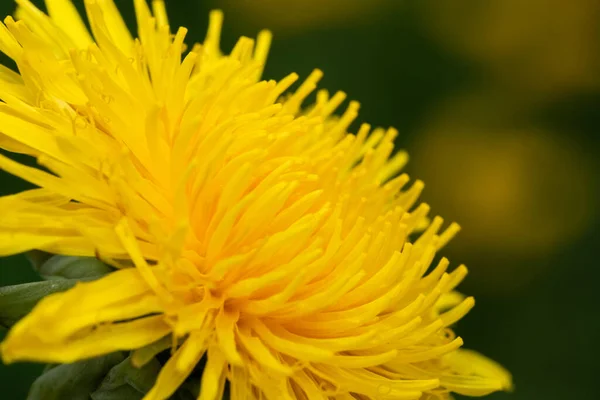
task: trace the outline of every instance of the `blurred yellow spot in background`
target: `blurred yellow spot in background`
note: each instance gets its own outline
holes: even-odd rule
[[[595,221],[598,189],[594,174],[594,160],[586,158],[584,153],[569,136],[568,132],[554,132],[526,127],[510,127],[487,117],[486,113],[502,108],[491,103],[485,105],[485,98],[468,96],[454,99],[435,113],[430,123],[417,137],[410,165],[427,184],[424,197],[440,213],[462,224],[461,240],[451,246],[461,261],[467,261],[475,278],[499,289],[514,288],[531,280],[540,270],[539,261],[555,255],[567,245],[578,239]],[[476,270],[487,270],[479,275]]]
[[[449,49],[484,65],[495,79],[520,90],[527,95],[571,92],[583,88],[600,85],[600,53],[597,48],[600,35],[600,3],[596,0],[490,0],[484,1],[462,0],[426,0],[421,3],[425,22],[431,34]]]

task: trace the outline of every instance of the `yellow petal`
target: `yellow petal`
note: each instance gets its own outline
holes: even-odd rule
[[[168,26],[169,24],[164,0],[153,0],[152,5],[153,13],[157,21],[157,26],[159,27]]]
[[[172,300],[172,296],[158,280],[154,272],[145,260],[138,244],[136,238],[126,220],[122,219],[116,228],[116,232],[128,254],[138,270],[140,275],[155,292],[162,298],[167,301]]]
[[[52,245],[61,240],[63,238],[56,236],[43,236],[38,234],[27,232],[4,232],[0,231],[0,257],[3,257],[20,253],[35,249],[42,249]]]
[[[74,47],[74,45],[69,36],[61,29],[45,14],[41,11],[29,0],[16,0],[18,7],[15,13],[19,20],[22,20],[26,22],[29,29],[30,29],[36,34],[44,38],[52,43],[56,50],[61,49],[64,53],[60,55],[65,58],[68,56],[68,50]]]
[[[128,322],[105,325],[85,332],[61,342],[46,342],[41,338],[34,336],[29,336],[27,331],[16,333],[16,328],[3,343],[1,349],[3,362],[7,363],[18,361],[32,361],[52,363],[70,363],[85,359],[110,353],[116,351],[132,350],[146,345],[155,341],[169,332],[170,328],[162,316],[157,316],[138,319],[132,322]]]
[[[113,0],[86,0],[85,5],[89,22],[96,39],[102,47],[99,37],[101,32],[107,35],[118,49],[125,54],[131,54],[133,50],[133,39],[126,25]]]
[[[135,319],[160,312],[162,307],[158,299],[141,277],[136,269],[129,268],[112,273],[96,281],[78,284],[68,291],[49,296],[40,301],[33,311],[14,326],[2,346],[2,355],[5,361],[32,360],[51,362],[71,362],[117,350],[135,349],[156,341],[170,332],[170,327],[165,322],[162,316]]]
[[[448,365],[452,372],[452,374],[443,375],[440,379],[442,385],[450,390],[463,395],[472,396],[483,396],[498,390],[513,390],[512,377],[506,369],[496,362],[472,350],[460,349],[445,356],[443,360]]]
[[[244,347],[246,352],[258,363],[268,369],[279,374],[286,375],[292,375],[292,369],[280,361],[273,353],[259,338],[252,336],[250,332],[246,330],[240,330],[237,335],[238,338]]]
[[[252,387],[249,375],[245,368],[235,367],[231,367],[230,390],[230,394],[231,400],[257,400],[252,391]]]
[[[234,327],[239,317],[239,313],[235,312],[226,312],[222,310],[217,316],[215,322],[215,326],[218,342],[229,363],[233,365],[243,365],[242,359],[237,349],[237,345],[235,341]]]
[[[306,344],[297,343],[293,341],[285,339],[275,334],[263,323],[259,320],[254,320],[252,326],[254,330],[263,342],[274,349],[280,352],[302,360],[319,361],[328,359],[333,356],[333,351],[332,351]]]
[[[222,398],[223,390],[224,390],[226,361],[223,353],[216,347],[209,347],[207,362],[202,377],[200,394],[197,400],[218,400]]]
[[[49,14],[52,19],[70,38],[77,46],[79,48],[84,49],[92,43],[92,38],[79,13],[71,0],[45,0],[46,5]]]
[[[177,389],[189,375],[205,353],[205,338],[192,335],[185,342],[166,363],[163,367],[152,389],[145,395],[144,400],[163,400],[169,398]],[[181,358],[189,358],[185,363],[181,363]]]

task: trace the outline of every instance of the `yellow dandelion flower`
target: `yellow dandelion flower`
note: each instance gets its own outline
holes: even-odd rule
[[[1,168],[40,187],[0,199],[0,256],[36,249],[58,254],[102,257],[118,270],[94,282],[81,283],[66,292],[46,297],[10,331],[1,348],[3,360],[68,363],[121,350],[133,350],[133,363],[139,367],[165,348],[173,351],[145,400],[169,398],[203,357],[205,361],[199,400],[219,399],[228,381],[232,399],[448,399],[451,392],[477,396],[511,387],[510,377],[501,367],[475,353],[459,349],[464,342],[448,328],[468,312],[475,302],[452,291],[467,273],[463,265],[449,272],[446,258],[429,268],[436,253],[459,229],[454,223],[441,232],[442,220],[436,216],[418,237],[409,236],[422,225],[429,206],[421,204],[413,208],[423,184],[417,181],[407,190],[408,176],[399,173],[407,158],[403,151],[392,155],[395,131],[361,126],[356,135],[346,133],[359,108],[353,101],[339,118],[333,115],[346,96],[317,91],[316,103],[303,109],[303,100],[314,90],[322,72],[316,70],[290,95],[283,95],[298,77],[294,73],[277,82],[259,80],[271,40],[269,32],[261,32],[256,41],[242,37],[228,56],[219,51],[221,12],[211,12],[207,39],[186,52],[184,27],[171,34],[163,1],[134,0],[139,39],[132,37],[112,0],[85,0],[91,34],[69,0],[46,0],[49,17],[26,0],[18,0],[17,21],[9,16],[0,27],[0,49],[17,63],[19,75],[4,66],[0,70],[0,147],[34,156],[45,169],[31,168],[0,155]]]

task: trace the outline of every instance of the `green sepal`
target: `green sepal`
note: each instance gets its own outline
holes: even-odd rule
[[[131,356],[120,363],[111,369],[95,392],[91,394],[91,399],[96,400],[113,399],[113,397],[106,397],[110,395],[115,396],[120,395],[126,392],[125,390],[118,390],[125,387],[131,388],[140,395],[140,399],[152,388],[160,371],[161,367],[160,363],[155,359],[153,359],[142,367],[137,369],[132,363]],[[127,392],[132,393],[129,389]]]
[[[200,379],[192,379],[188,378],[180,387],[177,391],[172,398],[172,400],[196,400],[200,392]]]
[[[92,393],[90,397],[93,400],[142,400],[145,395],[130,386],[122,386],[112,390],[99,391]]]
[[[43,279],[50,280],[77,279],[86,280],[99,278],[113,271],[111,267],[97,259],[92,257],[79,257],[55,255],[48,257],[44,257],[44,253],[35,252],[28,255],[29,258],[34,268],[40,275]]]
[[[135,360],[137,364],[143,366],[152,360],[161,352],[167,349],[173,345],[173,340],[172,335],[169,334],[158,340],[150,344],[135,350],[131,356],[132,360]]]
[[[47,372],[61,364],[46,364],[42,372],[42,374]]]
[[[109,371],[116,365],[123,361],[124,357],[122,353],[118,352],[104,356],[69,364],[58,365],[44,373],[35,380],[30,389],[27,400],[89,400],[91,392],[95,390]]]
[[[38,250],[30,250],[24,254],[32,266],[35,271],[38,271],[40,266],[53,256],[53,254]]]
[[[7,328],[11,326],[24,316],[44,297],[50,294],[67,290],[74,286],[77,280],[66,280],[62,280],[35,282],[10,286],[0,287],[0,325]]]

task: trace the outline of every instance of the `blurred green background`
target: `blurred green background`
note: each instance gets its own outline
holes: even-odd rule
[[[222,0],[167,0],[172,25],[190,27],[187,43],[202,41],[207,24],[207,12],[214,7],[225,10],[223,49],[228,51],[240,35],[254,36],[261,28],[270,28],[276,35],[264,77],[278,79],[294,71],[305,77],[315,66],[326,72],[321,87],[344,91],[362,104],[360,122],[399,128],[398,146],[409,150],[412,158],[407,172],[427,182],[423,199],[432,205],[433,212],[460,223],[464,230],[444,252],[455,265],[465,262],[471,271],[461,290],[476,296],[477,306],[456,328],[466,340],[466,347],[477,349],[505,365],[513,372],[517,390],[511,394],[494,394],[489,399],[596,399],[600,329],[596,293],[600,270],[596,250],[600,242],[598,214],[600,135],[600,3],[595,0],[369,0]],[[21,364],[0,368],[0,391],[6,399],[23,399],[41,366]],[[0,260],[0,286],[38,279],[21,255]],[[0,195],[25,189],[25,184],[0,172]],[[134,27],[132,0],[116,0],[129,23]],[[15,10],[10,0],[0,1],[0,15],[6,16]]]

